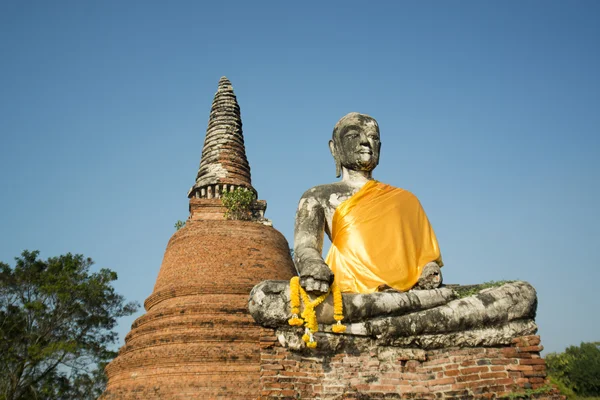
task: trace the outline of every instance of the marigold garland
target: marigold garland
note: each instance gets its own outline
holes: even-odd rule
[[[337,325],[332,326],[332,331],[336,333],[342,333],[346,331],[346,326],[341,324],[341,322],[344,318],[343,313],[343,304],[341,291],[334,281],[332,290],[333,292],[334,319],[337,321]]]
[[[300,312],[299,306],[300,308],[299,283],[299,277],[295,277],[291,278],[290,283],[290,302],[291,308],[292,318],[288,320],[289,325],[296,326],[300,326],[304,324],[304,320],[303,320],[297,316]]]
[[[331,291],[333,294],[334,318],[338,323],[332,327],[332,331],[336,333],[344,333],[347,327],[341,324],[343,317],[343,305],[341,292],[339,288],[336,284],[332,284],[328,292],[311,301],[310,296],[299,284],[299,277],[296,276],[290,279],[290,304],[292,316],[288,321],[291,326],[298,326],[305,325],[305,332],[302,338],[308,348],[316,348],[317,344],[313,334],[318,331],[318,322],[316,316],[315,308],[323,302]],[[304,304],[304,309],[299,318],[300,308],[300,298]]]

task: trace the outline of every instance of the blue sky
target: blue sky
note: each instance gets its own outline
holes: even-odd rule
[[[39,249],[44,258],[68,252],[81,253],[118,272],[117,290],[140,304],[151,293],[174,222],[187,218],[187,190],[194,184],[212,99],[221,75],[231,80],[242,111],[246,147],[255,188],[268,203],[267,216],[292,243],[294,211],[301,194],[310,187],[335,180],[335,168],[326,144],[336,121],[351,110],[373,115],[381,126],[382,156],[374,177],[418,195],[438,236],[445,262],[445,282],[466,284],[505,279],[526,279],[539,290],[538,323],[546,351],[562,351],[566,346],[600,339],[597,252],[600,247],[598,199],[600,192],[600,5],[597,1],[417,2],[291,2],[107,1],[0,1],[0,260],[11,263],[24,249]],[[134,318],[123,319],[118,329],[123,338]]]

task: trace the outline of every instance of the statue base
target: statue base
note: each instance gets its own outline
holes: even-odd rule
[[[261,352],[260,399],[286,398],[301,399],[458,399],[494,399],[507,398],[566,399],[547,380],[545,360],[540,357],[541,345],[539,336],[531,335],[514,338],[511,344],[488,347],[455,347],[424,350],[423,349],[381,345],[371,338],[353,335],[342,335],[344,339],[333,352],[329,345],[322,348],[293,350],[289,347],[291,335],[301,335],[301,329],[273,329],[263,328],[260,341]],[[337,335],[319,332],[317,342],[331,343]]]

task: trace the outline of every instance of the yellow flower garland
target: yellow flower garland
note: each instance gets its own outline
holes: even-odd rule
[[[333,292],[334,314],[334,318],[338,323],[332,327],[332,332],[339,333],[345,332],[346,327],[340,323],[343,319],[343,305],[341,292],[338,286],[334,283],[326,293],[311,301],[310,297],[304,289],[299,285],[299,277],[296,276],[290,279],[290,302],[292,317],[287,321],[291,326],[298,326],[305,325],[305,332],[303,338],[308,348],[316,348],[317,344],[313,334],[318,331],[318,322],[316,317],[315,308],[319,305],[326,299],[330,292]],[[300,312],[300,298],[304,304],[304,309],[301,314],[301,319],[298,315]]]
[[[290,302],[291,308],[292,318],[288,320],[289,325],[295,326],[299,326],[303,325],[304,321],[298,317],[300,304],[299,289],[300,288],[299,283],[299,277],[293,277],[290,281]]]
[[[333,286],[333,296],[334,314],[334,318],[338,323],[332,327],[332,331],[336,333],[342,333],[346,331],[346,326],[341,324],[341,322],[344,318],[343,313],[343,306],[342,295],[340,290],[338,286],[337,286],[334,281]]]

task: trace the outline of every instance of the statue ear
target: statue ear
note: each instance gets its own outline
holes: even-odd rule
[[[339,178],[341,175],[341,163],[337,155],[337,150],[336,152],[335,144],[333,140],[329,140],[329,148],[332,155],[334,159],[336,167],[336,178]]]

